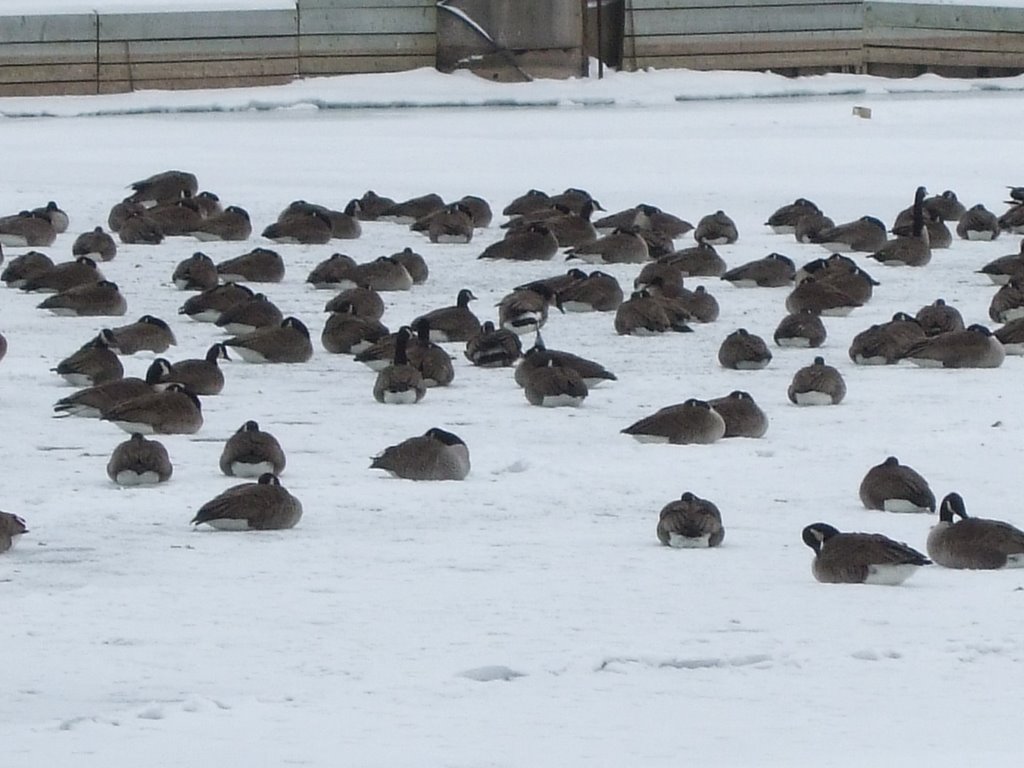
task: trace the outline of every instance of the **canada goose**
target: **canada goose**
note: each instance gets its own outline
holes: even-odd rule
[[[998,217],[998,224],[1002,230],[1015,234],[1019,234],[1024,233],[1024,204],[1019,203],[1011,206],[1008,210]]]
[[[525,377],[524,394],[528,402],[532,405],[544,407],[578,407],[589,394],[588,388],[579,372],[574,368],[564,364],[556,358],[548,356],[541,366],[528,368]]]
[[[876,533],[842,533],[832,526],[821,522],[804,527],[801,539],[816,553],[812,565],[812,572],[816,580],[823,583],[848,583],[890,585],[899,585],[912,575],[918,567],[931,563],[924,555],[905,544]]]
[[[1007,355],[1024,355],[1024,318],[1019,318],[1009,322],[1002,327],[996,330],[993,334],[1002,344]]]
[[[140,433],[133,433],[129,439],[116,446],[107,464],[107,475],[115,483],[122,486],[152,485],[169,480],[173,472],[173,468],[167,450],[160,442],[148,439]]]
[[[634,290],[648,289],[660,296],[669,297],[678,297],[684,289],[684,277],[682,271],[678,265],[660,261],[646,263],[634,280],[633,284]]]
[[[21,290],[28,292],[46,292],[57,293],[68,290],[79,285],[95,283],[104,279],[102,272],[98,269],[95,261],[88,257],[76,257],[73,261],[54,264],[47,270],[26,279],[20,285]]]
[[[678,238],[694,229],[691,223],[677,216],[665,212],[653,205],[643,203],[601,218],[593,223],[598,231],[605,234],[621,227],[627,228],[635,227],[642,232],[649,232],[656,233],[670,239]]]
[[[593,311],[604,312],[617,310],[624,298],[622,289],[615,277],[602,271],[593,271],[585,279],[573,282],[555,294],[556,305],[562,312],[588,312]]]
[[[791,234],[795,232],[796,223],[803,217],[809,214],[820,214],[821,212],[818,206],[811,201],[804,198],[797,198],[794,202],[778,208],[766,221],[766,226],[771,227],[776,234]]]
[[[429,273],[429,268],[423,256],[415,252],[409,247],[405,247],[402,251],[392,254],[391,257],[405,268],[416,285],[422,284],[428,279]]]
[[[943,499],[939,509],[939,522],[930,530],[927,540],[927,550],[930,557],[938,564],[944,567],[958,569],[999,569],[1007,567],[1024,567],[1024,532],[1007,522],[981,518],[968,517],[963,499],[958,493],[950,493]]]
[[[207,218],[211,216],[219,214],[223,211],[219,196],[209,191],[201,191],[193,199],[198,206],[203,216]]]
[[[773,335],[773,339],[778,346],[785,347],[818,348],[823,344],[827,336],[826,328],[819,315],[807,308],[799,312],[786,315],[780,322]]]
[[[262,293],[258,293],[248,299],[240,302],[224,310],[215,322],[216,326],[234,335],[242,335],[251,333],[260,328],[278,326],[284,318],[283,314],[279,308]]]
[[[11,513],[4,512],[0,512],[0,553],[10,550],[14,547],[21,535],[28,532],[27,527],[23,519],[18,516]]]
[[[166,322],[152,315],[147,314],[140,317],[136,322],[110,329],[114,338],[113,349],[120,354],[131,355],[143,350],[159,353],[163,353],[171,346],[177,343],[173,333]]]
[[[59,362],[53,370],[72,385],[89,387],[122,378],[124,372],[122,364],[118,357],[110,348],[109,335],[100,334],[85,344],[70,356]]]
[[[0,335],[0,362],[4,358],[7,352],[8,348],[8,342],[1,332]]]
[[[576,245],[568,250],[566,258],[577,258],[593,264],[644,263],[650,259],[647,243],[636,228],[617,228],[611,233],[599,238]]]
[[[498,326],[521,335],[535,332],[545,325],[548,315],[548,308],[552,296],[546,286],[539,285],[534,289],[517,289],[503,297],[497,304],[498,314]]]
[[[280,254],[272,250],[258,247],[245,254],[218,263],[216,269],[221,280],[225,282],[279,282],[283,280],[285,273],[285,264]]]
[[[594,207],[592,203],[585,203],[578,213],[571,210],[564,205],[556,207],[540,220],[556,239],[559,247],[574,247],[593,240],[597,239],[597,232],[590,220]],[[504,225],[513,231],[517,229],[529,227],[532,222],[524,218],[514,219]]]
[[[204,421],[199,398],[180,384],[172,383],[162,390],[150,393],[119,403],[105,411],[100,418],[109,421],[129,433],[154,434],[193,434],[201,428]]]
[[[361,263],[352,268],[348,274],[348,278],[353,286],[361,285],[379,291],[402,291],[409,290],[414,284],[413,278],[400,261],[390,256],[381,256],[370,262]]]
[[[238,485],[231,487],[203,505],[191,521],[192,525],[206,524],[214,528],[224,530],[279,530],[293,528],[302,517],[303,509],[301,502],[284,488],[275,475],[267,473],[260,476],[257,482]]]
[[[385,307],[383,300],[378,292],[370,288],[356,287],[341,291],[325,304],[324,311],[347,313],[360,317],[373,320],[379,320],[383,315]]]
[[[618,335],[651,336],[672,331],[686,332],[691,330],[684,322],[671,318],[660,300],[646,289],[632,293],[629,299],[622,302],[616,310],[613,327]]]
[[[132,210],[121,223],[117,231],[120,241],[125,244],[152,245],[159,245],[165,238],[165,234],[159,223],[145,212],[139,212]]]
[[[165,203],[143,210],[145,217],[155,225],[165,237],[174,236],[185,236],[199,226],[205,218],[196,199],[192,198],[182,198],[170,203]]]
[[[356,266],[356,262],[350,256],[340,253],[334,253],[327,259],[317,264],[309,274],[306,281],[318,289],[327,288],[336,288],[340,286],[352,287],[357,284],[349,277]]]
[[[127,313],[127,302],[115,283],[107,280],[102,280],[89,284],[80,284],[48,297],[37,306],[41,309],[47,309],[59,316],[121,316]]]
[[[16,215],[4,217],[0,222],[0,244],[12,247],[48,247],[54,243],[57,233],[53,226],[47,217],[33,214],[27,210]]]
[[[1004,284],[1014,277],[1024,277],[1024,240],[1022,240],[1019,252],[1003,256],[987,263],[977,272],[987,275],[992,282],[1000,285]]]
[[[588,191],[583,189],[570,187],[566,189],[561,193],[551,196],[550,203],[553,206],[564,206],[573,212],[578,214],[589,207],[591,211],[596,210],[604,210],[601,205]]]
[[[67,231],[70,222],[67,213],[59,207],[55,201],[50,201],[44,206],[35,208],[30,211],[32,215],[41,217],[47,219],[58,235]]]
[[[852,300],[861,304],[867,303],[872,297],[874,287],[880,284],[850,258],[841,254],[836,253],[827,258],[813,260],[803,265],[796,273],[796,281],[798,285],[809,277],[840,291]]]
[[[98,225],[92,231],[81,234],[77,237],[72,246],[72,255],[77,256],[87,256],[97,258],[107,262],[116,256],[117,247],[113,238]]]
[[[534,222],[523,228],[509,231],[504,239],[488,245],[478,257],[480,259],[502,259],[520,261],[550,260],[558,251],[559,243],[556,237],[544,222]]]
[[[413,323],[420,319],[425,319],[429,321],[431,332],[431,340],[439,343],[452,342],[464,342],[480,331],[481,324],[479,320],[469,308],[469,302],[476,299],[471,290],[464,288],[458,292],[455,305],[430,311],[416,318]]]
[[[391,198],[379,195],[372,190],[368,190],[360,198],[351,200],[345,210],[351,209],[353,214],[361,221],[375,221],[386,210],[395,205],[396,201]]]
[[[837,405],[844,399],[846,392],[846,384],[840,372],[835,368],[826,364],[823,357],[819,356],[814,358],[813,364],[800,369],[796,372],[788,389],[788,398],[792,403],[803,406],[822,405]]]
[[[222,213],[205,219],[189,234],[201,241],[245,241],[252,235],[252,227],[250,217],[247,211],[241,207],[232,205],[225,208]]]
[[[944,333],[926,339],[914,345],[904,353],[904,358],[922,367],[965,368],[995,368],[1001,365],[1005,356],[1005,351],[999,341],[985,325],[973,324],[964,330]]]
[[[574,368],[578,372],[589,389],[595,388],[604,382],[617,380],[615,374],[609,371],[601,364],[565,351],[551,350],[546,347],[540,333],[537,333],[534,345],[525,353],[514,374],[515,381],[520,387],[524,387],[530,371],[534,368],[546,365],[548,359],[554,358],[560,365]]]
[[[325,350],[334,354],[358,354],[389,334],[388,328],[378,320],[368,317],[363,317],[355,314],[353,305],[349,305],[349,312],[332,312],[327,319],[321,334],[321,342]]]
[[[804,243],[816,243],[822,234],[835,228],[835,223],[833,219],[821,213],[810,212],[795,221],[793,234],[797,242]]]
[[[350,201],[343,211],[338,211],[322,205],[310,203],[302,200],[292,201],[279,215],[278,222],[282,222],[287,217],[296,215],[319,216],[326,219],[330,227],[330,237],[340,239],[355,239],[361,236],[362,229],[357,216],[359,205],[356,201]]]
[[[952,245],[953,234],[942,217],[927,208],[927,200],[925,206],[923,213],[924,228],[927,234],[928,242],[931,250],[946,249]],[[912,235],[913,229],[913,207],[909,207],[898,214],[890,231],[895,235],[904,237]]]
[[[760,438],[766,433],[769,423],[767,416],[757,404],[749,393],[737,389],[726,396],[713,399],[708,401],[711,406],[723,419],[725,423],[725,429],[724,438],[739,437]]]
[[[219,360],[230,360],[226,347],[222,342],[211,346],[202,359],[186,359],[171,363],[162,358],[155,360],[150,367],[156,377],[155,383],[179,383],[195,394],[204,396],[221,394],[225,383],[224,375],[219,366]]]
[[[388,333],[379,337],[368,345],[363,345],[359,351],[354,353],[354,361],[365,365],[371,370],[378,372],[391,364],[394,358],[395,346],[398,335],[399,331]],[[402,326],[408,329],[412,343],[418,343],[412,335],[410,326]]]
[[[300,211],[287,209],[279,217],[277,221],[265,227],[261,234],[265,238],[281,243],[316,244],[326,244],[332,239],[332,228],[331,221],[325,213],[314,209]]]
[[[956,229],[957,234],[960,238],[968,240],[981,240],[988,241],[996,239],[1000,233],[1000,229],[997,217],[985,208],[984,204],[977,204],[966,211],[959,219]]]
[[[854,308],[862,306],[862,302],[855,300],[846,292],[828,283],[809,276],[798,284],[787,297],[785,303],[786,309],[791,313],[797,313],[803,311],[810,311],[820,315],[833,316],[844,316],[849,314]]]
[[[946,190],[942,193],[931,197],[925,200],[925,206],[927,210],[947,221],[958,221],[966,211],[965,207],[958,199],[954,191],[950,190]]]
[[[964,330],[965,326],[961,313],[954,307],[947,305],[943,298],[938,298],[931,305],[927,305],[918,310],[915,316],[917,322],[928,337],[936,336],[942,333]]]
[[[790,258],[778,253],[771,253],[761,259],[753,261],[727,271],[721,275],[721,279],[731,283],[738,287],[778,287],[790,285],[794,282],[795,272],[795,264]]]
[[[425,318],[420,318],[412,324],[412,329],[417,335],[418,344],[407,346],[407,353],[410,364],[419,370],[423,378],[423,382],[426,387],[448,386],[453,381],[455,373],[451,358],[447,352],[438,345],[430,341],[430,335],[431,329],[429,320]]]
[[[874,325],[856,335],[852,341],[848,353],[851,360],[858,365],[886,365],[898,363],[909,349],[926,338],[926,334],[919,321],[905,313],[897,312],[889,322]]]
[[[550,207],[550,198],[548,194],[539,190],[531,189],[508,204],[502,211],[503,215],[514,217],[523,215],[538,210]]]
[[[372,460],[371,468],[384,470],[399,478],[414,480],[464,480],[470,470],[470,459],[467,446],[462,439],[448,431],[435,427],[420,436],[409,438],[396,445],[390,446]]]
[[[0,275],[0,279],[10,288],[22,288],[26,282],[44,274],[53,268],[54,264],[49,257],[39,251],[29,251],[10,260]]]
[[[885,243],[887,239],[886,227],[879,219],[869,216],[864,216],[854,221],[838,225],[826,230],[818,232],[812,241],[834,252],[865,252],[870,253],[878,251]]]
[[[738,231],[735,223],[723,210],[719,210],[714,213],[703,216],[699,221],[693,233],[695,240],[699,243],[714,245],[728,244],[735,243],[738,239]]]
[[[492,321],[486,321],[482,326],[480,331],[466,342],[465,357],[478,367],[490,368],[495,367],[505,367],[513,365],[522,356],[522,347],[518,334],[503,328],[496,328]]]
[[[895,456],[889,456],[880,464],[869,469],[859,486],[859,496],[865,508],[900,513],[934,512],[936,499],[926,479],[909,466],[901,464]]]
[[[902,265],[914,267],[924,266],[931,261],[931,251],[928,230],[925,226],[923,203],[927,191],[923,186],[919,186],[916,191],[913,206],[913,216],[910,236],[898,236],[894,239],[886,242],[868,257],[888,266]]]
[[[170,364],[165,361],[161,363],[154,361],[147,371],[146,378],[126,377],[112,380],[79,390],[73,394],[58,400],[54,407],[55,417],[75,416],[89,418],[98,418],[107,410],[120,403],[155,391],[155,385],[160,384],[162,374],[170,369]]]
[[[763,339],[758,335],[749,333],[745,328],[740,328],[727,336],[723,341],[718,351],[718,360],[721,366],[725,368],[739,370],[757,370],[765,368],[771,361],[772,355]]]
[[[726,429],[724,418],[707,402],[692,398],[683,403],[665,407],[625,428],[621,432],[632,436],[640,442],[665,442],[675,444],[706,444],[714,442],[724,437]]]
[[[683,277],[721,277],[727,270],[727,264],[719,255],[712,245],[708,243],[702,242],[695,246],[675,251],[659,258],[660,262],[676,265]]]
[[[588,277],[587,273],[578,268],[571,268],[566,273],[536,280],[516,286],[515,289],[536,290],[541,286],[554,297],[570,286],[584,280]],[[542,290],[537,292],[545,292]]]
[[[403,224],[412,224],[417,220],[433,212],[444,208],[445,204],[442,198],[433,192],[396,203],[388,207],[377,216],[378,220],[387,221]]]
[[[650,291],[661,301],[663,305],[667,305],[671,302],[688,315],[688,319],[698,323],[711,323],[718,319],[720,311],[719,304],[715,298],[703,285],[697,286],[694,290],[682,289],[677,297],[666,297],[661,294],[657,284],[652,284]]]
[[[107,221],[109,229],[113,232],[118,232],[123,224],[130,216],[144,214],[147,209],[140,204],[126,199],[113,205],[108,215]]]
[[[464,204],[459,201],[448,206],[430,217],[427,227],[427,232],[430,242],[445,244],[462,244],[469,243],[472,239],[474,228],[474,221],[470,209]]]
[[[402,327],[395,338],[394,356],[392,363],[380,370],[374,384],[373,393],[377,402],[392,404],[411,404],[419,402],[426,393],[426,386],[419,370],[410,364],[407,355],[407,349],[412,331],[407,327]]]
[[[260,429],[259,424],[253,420],[247,420],[226,442],[219,460],[219,466],[224,475],[257,478],[266,473],[279,475],[285,470],[286,458],[283,450],[277,439],[271,434]]]
[[[989,307],[989,316],[994,322],[1005,323],[1024,317],[1024,278],[1014,277],[999,288],[991,300]]]
[[[725,530],[722,524],[720,511],[715,504],[692,493],[687,490],[680,498],[667,504],[660,512],[656,531],[658,539],[664,545],[676,548],[699,548],[714,547],[720,545],[724,538]]]
[[[202,252],[195,252],[192,256],[179,262],[173,271],[171,280],[179,290],[197,290],[201,291],[209,289],[217,285],[219,281],[219,276],[215,265],[211,258]]]
[[[144,179],[129,184],[134,193],[126,199],[149,208],[161,203],[172,202],[180,198],[194,196],[198,191],[198,181],[196,176],[189,172],[170,170],[155,174]]]
[[[283,319],[279,325],[259,328],[251,333],[230,338],[224,342],[225,346],[233,348],[244,361],[255,363],[302,363],[307,361],[313,356],[313,350],[308,329],[299,319],[290,316]]]
[[[189,297],[179,310],[179,314],[183,314],[198,322],[204,322],[215,323],[224,311],[238,304],[249,300],[256,294],[245,285],[228,282],[211,287],[194,296]]]

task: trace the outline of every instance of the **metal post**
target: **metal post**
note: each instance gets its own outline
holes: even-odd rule
[[[596,34],[597,40],[598,74],[598,79],[603,79],[603,69],[604,67],[602,51],[603,46],[602,21],[602,8],[603,4],[602,0],[596,0],[596,26],[597,30]]]

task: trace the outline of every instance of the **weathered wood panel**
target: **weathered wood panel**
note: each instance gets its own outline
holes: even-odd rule
[[[654,34],[661,35],[682,35],[707,34],[850,30],[863,28],[863,9],[858,4],[818,7],[802,5],[726,10],[719,8],[694,8],[684,11],[665,9],[634,13],[633,34],[637,37]]]
[[[99,41],[144,40],[189,40],[209,38],[296,36],[297,10],[255,10],[242,12],[219,11],[116,14],[99,14]]]
[[[303,9],[299,17],[299,36],[317,35],[354,34],[382,35],[435,33],[436,9],[433,7],[399,7],[390,9],[374,8],[361,8],[349,9],[325,8]]]
[[[305,13],[307,9],[350,9],[365,8],[384,9],[407,8],[411,7],[418,8],[434,8],[437,0],[298,0],[297,3],[300,13]]]
[[[9,16],[0,16],[0,45],[5,46],[9,43],[35,43],[96,40],[96,16],[92,14],[62,14],[58,15],[30,16],[25,15]]]
[[[941,29],[970,32],[1024,33],[1024,10],[982,6],[954,6],[946,5],[867,2],[864,7],[866,29],[902,28],[919,29]]]

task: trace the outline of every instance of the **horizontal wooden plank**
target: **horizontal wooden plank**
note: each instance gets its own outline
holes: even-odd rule
[[[95,79],[88,81],[55,81],[32,83],[20,83],[0,84],[0,97],[24,97],[70,95],[93,95],[97,92]]]
[[[860,6],[845,5],[820,8],[805,6],[791,6],[767,13],[757,9],[739,9],[727,12],[717,9],[695,9],[685,12],[661,10],[636,12],[631,30],[635,36],[677,34],[703,34],[736,32],[751,33],[822,30],[846,30],[862,28],[863,14]]]
[[[96,34],[96,16],[92,14],[56,14],[58,15],[20,16],[0,16],[0,46],[9,43],[95,40]]]
[[[92,81],[95,82],[96,74],[96,66],[94,61],[90,62],[72,62],[23,65],[6,65],[0,62],[0,84]]]
[[[682,36],[654,36],[635,39],[635,55],[645,57],[669,56],[679,54],[689,55],[702,52],[713,54],[777,51],[798,51],[859,49],[863,42],[863,34],[859,31],[838,31],[834,32],[806,32],[765,34],[704,35]],[[632,56],[634,48],[632,40],[626,50]]]
[[[130,58],[134,61],[148,61],[235,58],[243,58],[295,56],[298,48],[297,36],[287,37],[272,37],[181,40],[133,40],[102,42],[99,47],[100,62]]]
[[[211,78],[240,77],[260,77],[293,75],[297,73],[297,59],[251,58],[243,59],[158,62],[102,63],[99,68],[99,80],[199,80]]]
[[[1013,51],[1024,52],[1024,35],[1012,33],[1001,34],[993,33],[964,33],[946,30],[921,30],[884,28],[873,30],[865,40],[868,45],[884,47],[905,47],[944,50]]]
[[[432,67],[434,63],[434,56],[303,56],[300,60],[300,76],[316,76],[381,72],[396,72],[425,67]]]
[[[910,64],[928,66],[965,67],[997,67],[1009,69],[1024,69],[1024,62],[1018,52],[1004,52],[953,50],[876,46],[869,45],[864,48],[863,55],[866,63],[879,63]]]
[[[733,9],[738,8],[756,7],[760,10],[767,12],[771,6],[811,6],[818,7],[844,5],[861,5],[863,0],[624,0],[634,13],[648,10],[710,8]]]
[[[366,8],[391,9],[411,7],[416,8],[434,8],[437,0],[297,0],[298,9],[303,13],[308,9],[351,9]]]
[[[960,6],[925,4],[867,2],[864,9],[864,28],[888,27],[908,27],[920,29],[948,29],[964,31],[1024,32],[1024,9],[980,6]]]
[[[290,76],[243,76],[212,78],[205,78],[201,80],[185,79],[130,80],[128,79],[103,81],[99,85],[98,93],[106,94],[115,93],[125,93],[135,90],[186,90],[191,89],[253,87],[286,84],[293,81],[294,77]]]
[[[637,59],[637,67],[670,68],[685,68],[703,70],[752,70],[814,68],[822,70],[858,66],[861,61],[860,49],[855,50],[774,52],[712,55],[695,54],[659,57],[645,57]]]
[[[299,35],[314,34],[389,34],[434,33],[436,28],[436,9],[432,7],[405,7],[388,10],[374,9],[354,9],[350,10],[328,9],[316,9],[304,10],[299,17]]]
[[[72,42],[18,43],[10,43],[0,46],[0,65],[8,63],[15,64],[29,64],[33,62],[60,61],[69,61],[89,59],[95,60],[96,52],[96,42],[94,41]]]
[[[245,12],[209,11],[190,13],[178,12],[118,14],[100,15],[99,20],[99,36],[101,41],[179,39],[282,36],[295,34],[297,27],[297,13],[293,10],[254,10]]]
[[[388,35],[303,35],[298,40],[298,49],[302,55],[368,55],[380,53],[386,55],[400,55],[404,54],[433,56],[437,48],[436,36],[432,34],[392,34]]]

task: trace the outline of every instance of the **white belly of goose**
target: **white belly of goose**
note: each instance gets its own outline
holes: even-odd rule
[[[966,235],[967,235],[966,240],[990,241],[994,239],[995,233],[989,230],[967,230]]]
[[[1024,307],[1014,307],[1014,308],[1003,311],[1002,323],[1007,323],[1020,318],[1024,316]]]
[[[77,387],[88,387],[93,386],[94,383],[88,375],[79,373],[66,373],[60,375],[70,384]]]
[[[820,315],[831,317],[845,317],[849,315],[855,307],[852,306],[841,306],[825,309],[820,311]]]
[[[215,323],[222,313],[220,310],[212,309],[207,309],[194,314],[188,315],[191,319],[198,322],[211,323]]]
[[[894,586],[902,583],[917,571],[920,566],[908,564],[877,564],[868,566],[868,574],[864,580],[865,584]]]
[[[266,461],[257,463],[237,461],[231,464],[232,475],[238,477],[253,478],[257,478],[266,473],[276,474],[276,470],[272,462]]]
[[[562,309],[567,312],[591,312],[595,311],[593,305],[589,303],[580,301],[565,301],[561,306]]]
[[[436,243],[441,244],[467,244],[470,240],[469,236],[463,235],[439,235],[436,239]]]
[[[1019,343],[1004,343],[1004,350],[1006,355],[1017,356],[1024,355],[1024,341]]]
[[[10,233],[0,233],[0,245],[16,248],[28,247],[28,242],[27,238],[21,235],[17,235]]]
[[[668,546],[675,548],[708,548],[711,534],[704,534],[698,537],[686,536],[676,533],[670,533],[669,536]]]
[[[224,518],[221,519],[214,519],[205,521],[205,524],[215,529],[229,531],[244,531],[251,530],[247,519]]]
[[[260,352],[241,346],[234,346],[230,348],[238,354],[241,359],[247,362],[254,363],[267,363],[268,361],[266,357]]]
[[[630,435],[638,442],[643,443],[656,443],[665,444],[670,442],[670,438],[668,436],[649,434],[638,433]]]
[[[761,361],[756,361],[744,360],[742,361],[737,361],[734,367],[738,370],[757,370],[764,369],[771,362],[767,360]]]
[[[854,357],[854,362],[859,365],[866,365],[870,366],[877,365],[884,365],[888,364],[887,358],[883,356],[875,356],[869,357],[859,354]]]
[[[137,433],[145,435],[150,435],[155,434],[155,430],[152,424],[139,422],[114,421],[113,423],[124,431],[130,434]]]
[[[78,310],[73,308],[61,307],[52,307],[48,308],[51,313],[57,316],[66,317],[74,317],[79,315]]]
[[[251,324],[237,323],[229,323],[223,326],[224,331],[233,335],[245,335],[251,333],[257,329],[257,326]]]
[[[128,487],[151,485],[159,484],[160,480],[158,473],[153,471],[139,472],[132,470],[122,470],[116,474],[115,481],[118,485]]]
[[[940,360],[937,360],[929,358],[916,358],[912,357],[908,358],[911,362],[919,367],[926,368],[942,368],[944,363]]]
[[[775,225],[771,227],[775,234],[795,234],[795,226],[791,225]]]
[[[891,498],[883,501],[883,510],[888,512],[897,513],[931,513],[931,510],[926,507],[922,507],[906,499]]]
[[[814,391],[807,392],[795,393],[796,404],[800,406],[825,406],[833,404],[832,396],[826,393]]]
[[[777,340],[777,344],[781,347],[802,348],[810,348],[810,340],[805,337],[794,336],[794,337],[781,338]]]
[[[409,389],[401,392],[385,391],[383,394],[383,402],[387,404],[413,404],[417,402],[417,394],[415,389]]]
[[[543,407],[577,407],[583,402],[584,397],[565,394],[546,396],[542,398],[540,405]]]

